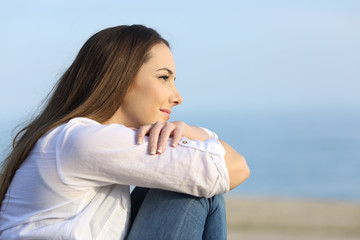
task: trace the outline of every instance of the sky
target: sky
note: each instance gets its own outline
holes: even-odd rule
[[[142,24],[155,29],[170,42],[176,65],[176,85],[184,100],[182,104],[173,109],[171,119],[209,128],[215,132],[246,157],[252,173],[250,178],[242,186],[241,191],[260,192],[292,191],[298,194],[306,194],[313,189],[316,194],[327,193],[323,196],[348,195],[359,197],[356,190],[348,188],[360,181],[358,176],[360,121],[360,0],[300,0],[202,1],[159,1],[82,0],[72,1],[56,0],[8,1],[0,0],[0,159],[4,157],[11,138],[16,132],[13,128],[37,112],[43,101],[58,79],[71,63],[84,42],[92,35],[105,28],[119,25]],[[304,175],[308,181],[304,185]],[[296,188],[294,182],[300,183]]]
[[[184,99],[182,106],[178,108],[180,113],[232,112],[298,109],[326,109],[339,108],[359,109],[360,93],[360,2],[347,0],[337,1],[306,0],[300,1],[263,1],[118,1],[113,0],[97,1],[90,0],[68,1],[55,0],[51,1],[6,1],[0,0],[0,7],[0,102],[1,116],[7,118],[30,115],[39,108],[39,104],[47,95],[59,77],[71,63],[81,46],[91,35],[104,28],[125,24],[142,24],[155,29],[170,42],[176,63],[177,86]]]

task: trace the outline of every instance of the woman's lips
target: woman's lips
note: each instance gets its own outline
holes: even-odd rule
[[[171,110],[167,109],[161,109],[159,110],[165,114],[170,118]]]

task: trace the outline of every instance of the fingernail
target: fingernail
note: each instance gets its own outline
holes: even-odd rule
[[[142,138],[138,138],[137,140],[137,144],[142,144]]]
[[[150,152],[151,155],[153,155],[157,152],[155,152],[155,147],[151,147]]]
[[[157,153],[161,153],[162,151],[162,147],[161,146],[157,149]]]
[[[172,143],[171,146],[174,147],[177,145],[174,143]]]

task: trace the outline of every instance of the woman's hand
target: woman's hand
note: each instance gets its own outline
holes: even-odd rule
[[[141,126],[137,131],[136,138],[137,144],[142,144],[144,140],[143,140],[145,135],[149,135],[149,153],[152,155],[157,154],[155,153],[161,154],[165,149],[169,138],[172,138],[171,145],[173,147],[177,147],[178,143],[182,137],[186,136],[186,129],[189,127],[183,122],[178,121],[172,122],[163,122],[159,121],[154,124],[146,125]]]
[[[185,123],[180,121],[168,122],[163,122],[159,121],[154,124],[144,125],[140,127],[137,131],[136,138],[137,144],[142,144],[144,140],[144,136],[149,136],[149,153],[152,155],[156,154],[161,154],[165,149],[167,145],[169,138],[172,138],[171,145],[172,147],[176,147],[181,138],[185,137],[191,140],[198,140],[203,141],[211,137],[207,132],[200,128],[194,126],[190,126]]]

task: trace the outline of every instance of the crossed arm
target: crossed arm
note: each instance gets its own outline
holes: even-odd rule
[[[137,131],[136,140],[138,144],[142,143],[145,135],[149,135],[149,154],[161,154],[164,150],[167,144],[169,138],[172,138],[171,143],[171,147],[176,147],[181,138],[185,137],[191,140],[196,140],[203,141],[211,137],[206,131],[198,127],[190,126],[183,122],[177,121],[173,122],[158,122],[154,124],[141,126]],[[225,142],[219,139],[226,152],[225,157],[226,167],[227,167],[230,179],[230,189],[232,189],[239,185],[249,177],[250,171],[244,157],[236,151],[229,145]]]

